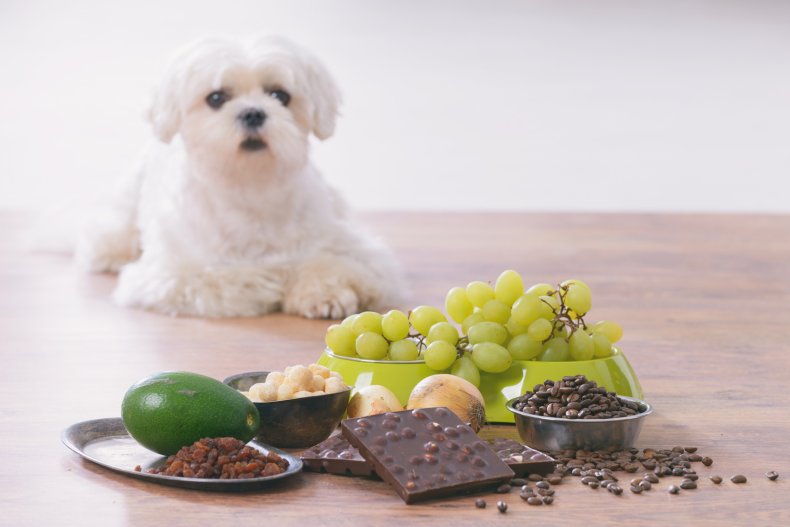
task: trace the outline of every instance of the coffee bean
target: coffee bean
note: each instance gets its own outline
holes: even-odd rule
[[[541,475],[537,474],[531,474],[528,476],[528,480],[534,482],[542,481],[543,477]]]
[[[502,501],[498,501],[497,504],[497,508],[501,514],[506,512],[508,507],[506,502]]]
[[[675,485],[670,485],[668,488],[668,492],[671,494],[678,494],[680,491],[680,487],[679,487]]]
[[[548,482],[544,481],[538,481],[535,486],[542,489],[547,489],[551,486],[550,485]]]
[[[499,494],[509,493],[512,487],[508,484],[503,484],[496,488],[495,493],[501,493]]]
[[[773,481],[777,480],[779,476],[778,472],[774,471],[770,471],[766,473],[766,477],[770,480]]]
[[[715,475],[714,476],[710,476],[710,480],[715,484],[719,485],[722,481],[723,480],[721,476]]]
[[[698,475],[695,473],[687,473],[684,475],[684,479],[688,479],[693,481],[697,481],[699,479],[699,475]]]
[[[552,485],[558,485],[562,483],[562,477],[560,476],[554,476],[547,478],[548,483]]]
[[[607,488],[608,491],[616,495],[621,495],[623,491],[624,490],[620,487],[616,485],[609,485]]]
[[[543,503],[543,499],[539,497],[535,496],[531,496],[533,497],[530,497],[526,500],[529,505],[542,505]]]
[[[581,483],[587,485],[591,485],[589,484],[594,483],[598,484],[598,479],[593,476],[586,476],[581,479]]]
[[[686,447],[684,448],[687,453],[692,453],[696,452],[698,448],[696,447]]]
[[[648,491],[652,489],[652,485],[649,481],[645,480],[642,480],[639,484],[639,485],[643,490]]]
[[[703,457],[701,461],[705,466],[710,466],[713,464],[713,460],[709,457]]]
[[[625,465],[624,464],[623,469],[624,471],[629,473],[633,473],[637,471],[639,467],[636,463],[629,463]]]
[[[654,484],[659,482],[659,477],[657,476],[653,473],[646,473],[643,477],[643,479],[649,481],[649,482]]]
[[[594,481],[590,482],[588,485],[590,488],[595,489],[599,488],[600,484],[597,479]]]
[[[527,480],[522,478],[514,478],[510,481],[510,485],[516,487],[520,487],[526,484],[527,484]]]
[[[632,493],[639,494],[644,490],[639,486],[637,485],[630,485],[630,489]]]
[[[556,492],[552,489],[538,489],[537,493],[541,496],[553,496]]]
[[[747,478],[743,475],[738,474],[731,477],[730,479],[733,483],[740,484],[745,483],[747,482]]]
[[[554,497],[552,496],[545,496],[542,501],[543,501],[543,503],[547,505],[551,505],[553,502],[554,501]]]
[[[683,479],[680,484],[679,487],[685,490],[696,489],[698,484],[694,481],[686,479]]]
[[[631,480],[630,481],[630,485],[633,486],[639,486],[639,485],[643,480],[640,478],[635,478]]]
[[[475,502],[475,507],[480,509],[485,508],[487,504],[485,500],[481,498],[478,498]]]

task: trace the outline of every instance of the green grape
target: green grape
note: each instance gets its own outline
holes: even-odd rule
[[[534,340],[527,335],[529,334],[521,334],[513,337],[508,344],[507,348],[509,352],[514,360],[530,360],[536,358],[543,350],[543,345],[539,342]]]
[[[463,378],[473,384],[474,386],[479,387],[480,381],[480,374],[478,369],[471,358],[465,355],[464,356],[456,360],[451,369],[451,374]]]
[[[508,369],[513,361],[510,353],[506,348],[499,344],[492,342],[481,342],[473,346],[472,353],[472,359],[475,365],[482,371],[490,373],[499,373]]]
[[[372,332],[364,332],[357,336],[355,342],[357,354],[361,357],[366,359],[377,360],[384,359],[388,353],[389,347],[389,343],[383,336],[378,333]]]
[[[592,359],[594,354],[594,344],[591,336],[582,330],[577,330],[569,337],[568,347],[571,358],[578,361]]]
[[[482,313],[479,310],[474,312],[465,319],[462,324],[462,330],[463,334],[468,334],[470,327],[478,323],[485,321]]]
[[[409,323],[406,314],[398,310],[391,310],[382,316],[381,323],[381,327],[383,336],[392,342],[404,339],[408,336],[409,330]]]
[[[567,331],[567,327],[562,323],[557,323],[554,327],[552,334],[552,338],[558,338],[567,339],[568,335]]]
[[[515,270],[505,270],[497,279],[494,288],[495,294],[495,298],[499,301],[510,306],[524,293],[524,286],[521,276]]]
[[[598,321],[593,327],[593,333],[599,333],[605,335],[609,339],[610,343],[617,343],[622,337],[623,333],[623,329],[618,323],[611,321]]]
[[[544,318],[539,318],[529,325],[527,333],[530,338],[535,341],[541,342],[547,339],[552,335],[553,327],[552,322]]]
[[[367,311],[358,314],[352,324],[351,328],[355,335],[359,335],[363,333],[370,332],[376,333],[380,335],[382,334],[382,315],[379,313],[371,311]]]
[[[544,305],[538,297],[528,294],[523,294],[513,305],[511,315],[515,322],[522,325],[528,326],[537,319],[541,317],[544,312]]]
[[[612,345],[607,336],[602,333],[593,333],[592,338],[594,346],[594,357],[599,358],[609,357],[613,354]]]
[[[510,317],[511,310],[511,306],[499,300],[495,299],[485,303],[481,310],[483,316],[486,321],[496,322],[504,325]]]
[[[357,316],[357,314],[353,314],[348,316],[342,321],[340,325],[349,329],[351,329],[354,322]]]
[[[429,344],[436,341],[444,341],[454,346],[458,343],[459,335],[457,330],[450,322],[438,322],[431,327],[427,335],[426,343]]]
[[[411,361],[416,360],[419,356],[419,352],[415,341],[408,339],[395,340],[389,344],[389,355],[391,360],[398,361]]]
[[[565,305],[576,314],[583,317],[590,309],[592,305],[591,292],[589,288],[584,282],[574,279],[561,282],[561,286],[567,286],[567,292],[565,293],[564,300]]]
[[[470,301],[465,288],[459,287],[453,287],[447,294],[445,301],[445,309],[449,316],[456,322],[460,324],[469,316],[473,313],[474,307]]]
[[[511,316],[508,320],[505,326],[511,336],[519,335],[527,332],[529,327],[517,323]]]
[[[505,343],[508,337],[508,333],[503,325],[495,322],[485,321],[476,324],[470,327],[467,334],[470,343],[474,345],[479,343],[488,342],[494,343],[501,345]]]
[[[409,317],[409,321],[414,328],[422,335],[426,335],[430,329],[435,323],[448,321],[438,308],[432,306],[422,305],[413,309]]]
[[[487,283],[479,281],[473,281],[467,285],[466,290],[468,298],[473,305],[477,307],[482,307],[486,302],[495,298],[495,290]]]
[[[538,360],[543,361],[567,361],[570,357],[567,340],[559,338],[554,338],[543,345],[543,350],[538,357]]]
[[[332,324],[327,330],[325,338],[325,343],[334,354],[345,356],[351,356],[355,355],[355,335],[351,329],[341,324]]]
[[[428,345],[423,354],[426,366],[434,370],[440,371],[449,368],[455,361],[457,357],[457,351],[454,346],[444,341],[438,340]]]
[[[549,296],[549,293],[556,291],[553,285],[543,283],[532,285],[525,293],[535,296]]]
[[[560,304],[556,297],[544,295],[539,297],[539,298],[543,304],[541,307],[541,318],[549,319],[550,320],[554,318],[556,314],[558,314],[560,310]]]

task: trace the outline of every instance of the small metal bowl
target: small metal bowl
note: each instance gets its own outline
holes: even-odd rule
[[[282,448],[306,448],[314,445],[329,437],[339,424],[346,410],[351,392],[351,388],[341,392],[270,402],[253,402],[260,415],[260,426],[256,438],[260,443]],[[222,382],[239,391],[248,391],[253,384],[264,382],[270,372],[246,372],[228,377]]]
[[[515,421],[519,435],[524,443],[533,448],[543,451],[552,451],[568,449],[579,450],[600,450],[611,448],[620,450],[632,447],[638,437],[645,417],[652,412],[652,407],[646,402],[631,397],[617,396],[621,399],[639,404],[640,413],[631,416],[606,419],[568,419],[534,415],[523,412],[513,407],[519,397],[511,399],[506,404],[507,409],[514,414]]]

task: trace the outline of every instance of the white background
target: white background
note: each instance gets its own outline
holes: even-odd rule
[[[282,33],[314,50],[336,76],[346,100],[336,136],[316,146],[315,157],[324,174],[358,209],[700,211],[790,212],[790,2],[774,1],[491,1],[296,1],[292,0],[66,1],[1,0],[0,17],[0,209],[42,210],[101,191],[132,162],[150,133],[142,117],[152,87],[173,49],[203,34]]]

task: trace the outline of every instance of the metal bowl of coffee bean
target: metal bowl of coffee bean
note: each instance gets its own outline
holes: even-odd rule
[[[583,376],[568,376],[559,381],[547,381],[522,395],[507,401],[506,408],[513,413],[519,435],[524,443],[538,450],[547,451],[571,449],[578,450],[598,450],[613,448],[620,450],[632,447],[640,433],[644,420],[652,411],[652,407],[642,400],[618,395],[596,385],[595,381],[589,381]]]

